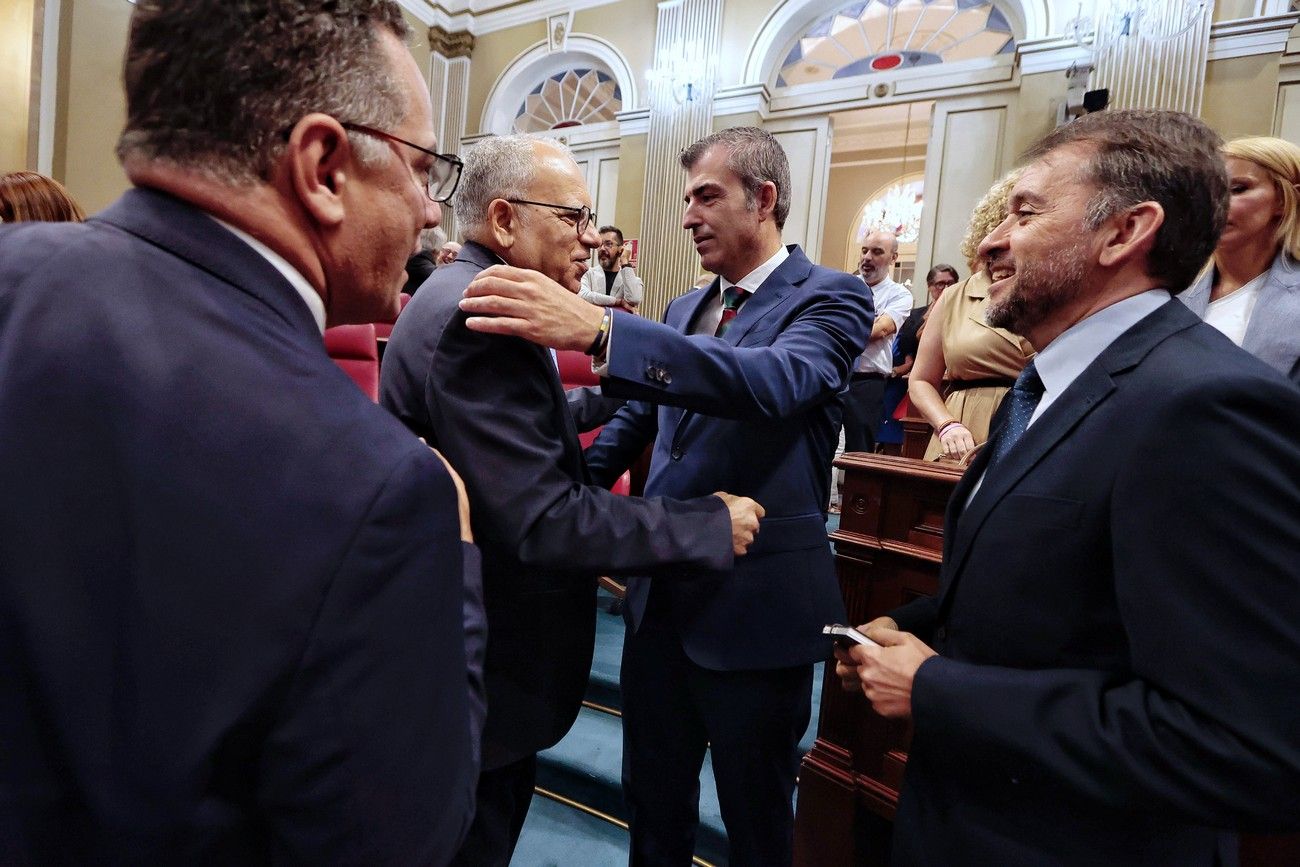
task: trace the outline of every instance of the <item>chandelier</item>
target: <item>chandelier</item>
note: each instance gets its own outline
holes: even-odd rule
[[[867,205],[864,210],[858,234],[860,239],[871,231],[882,230],[893,232],[901,243],[914,243],[918,240],[923,204],[923,180],[918,179],[910,182],[901,182],[892,186],[884,193]]]

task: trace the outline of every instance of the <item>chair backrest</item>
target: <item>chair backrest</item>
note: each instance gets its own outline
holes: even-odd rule
[[[570,350],[556,350],[557,365],[562,384],[566,390],[577,387],[599,385],[599,378],[592,370],[591,358],[582,352]],[[615,494],[628,495],[630,491],[630,475],[626,471],[614,484],[611,489]],[[579,434],[580,444],[585,450],[600,432],[600,427]]]
[[[592,370],[591,358],[582,352],[573,350],[556,350],[557,364],[562,384],[566,390],[574,387],[599,385],[599,378]]]
[[[376,330],[373,324],[335,326],[324,331],[324,342],[328,354],[343,371],[348,374],[363,392],[373,401],[378,401],[379,373],[379,358],[376,340]]]

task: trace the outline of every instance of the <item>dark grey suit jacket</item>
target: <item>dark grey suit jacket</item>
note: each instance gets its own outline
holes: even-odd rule
[[[499,767],[555,744],[567,731],[578,711],[588,675],[594,639],[594,596],[598,574],[676,574],[690,569],[728,569],[732,562],[730,520],[723,502],[711,496],[685,500],[627,498],[592,487],[551,351],[522,339],[470,332],[456,303],[477,272],[500,260],[483,246],[466,242],[457,261],[436,270],[398,319],[386,353],[381,378],[381,402],[414,431],[443,452],[464,478],[471,502],[475,539],[481,548],[489,635],[486,668],[489,711],[484,737],[484,768]]]

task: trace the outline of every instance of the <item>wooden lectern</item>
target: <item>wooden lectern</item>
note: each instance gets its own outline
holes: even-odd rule
[[[929,462],[896,456],[849,452],[834,463],[845,472],[840,529],[830,535],[835,548],[837,571],[851,626],[865,623],[920,595],[937,592],[945,508],[950,495],[963,472],[961,465]],[[886,720],[873,712],[861,692],[844,693],[828,662],[822,688],[822,705],[815,744],[803,761],[799,777],[795,835],[795,864],[801,867],[850,867],[888,864],[890,833],[906,761],[910,733],[908,724]],[[1300,864],[1300,836],[1241,836],[1240,867],[1279,867]]]
[[[836,549],[837,572],[850,624],[862,624],[918,596],[936,593],[942,552],[944,513],[949,496],[962,474],[962,467],[887,455],[847,453],[834,463],[845,472],[840,528],[830,536]],[[902,778],[910,732],[906,724],[888,721],[874,713],[862,693],[845,693],[828,663],[823,684],[818,738],[801,766],[795,836],[795,863],[804,867],[887,864],[889,835]]]

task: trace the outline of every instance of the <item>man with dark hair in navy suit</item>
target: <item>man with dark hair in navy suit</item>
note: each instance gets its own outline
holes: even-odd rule
[[[706,137],[681,154],[686,172],[684,228],[691,232],[703,266],[720,278],[671,302],[663,324],[621,313],[606,314],[537,275],[503,267],[489,268],[472,283],[463,302],[471,329],[519,335],[555,347],[594,350],[605,394],[630,398],[586,453],[596,481],[612,480],[654,442],[646,495],[692,497],[723,489],[755,498],[767,508],[753,548],[729,570],[685,580],[630,579],[625,614],[628,624],[622,671],[625,791],[631,808],[632,864],[689,864],[698,816],[699,775],[706,748],[710,750],[733,864],[789,865],[793,839],[792,795],[799,758],[796,747],[809,722],[813,663],[831,655],[821,627],[844,616],[825,528],[830,468],[841,422],[842,390],[872,328],[872,304],[859,279],[812,264],[797,246],[783,246],[780,232],[791,204],[787,155],[771,135],[757,128],[735,128]]]
[[[436,155],[429,95],[405,42],[409,30],[392,0],[244,2],[140,0],[133,13],[125,67],[128,120],[117,151],[135,188],[86,224],[29,224],[0,228],[0,486],[7,503],[0,531],[0,862],[39,864],[445,864],[470,825],[482,714],[481,647],[478,574],[460,479],[402,425],[364,397],[326,355],[320,334],[327,324],[367,322],[396,314],[405,258],[455,186],[458,160]],[[97,263],[93,276],[79,262],[89,250]]]
[[[1051,133],[1033,148],[1009,198],[1009,216],[983,240],[979,251],[995,281],[989,289],[988,323],[1025,335],[1038,352],[998,411],[993,434],[954,492],[947,511],[941,589],[863,627],[881,646],[835,652],[846,687],[862,689],[881,715],[911,719],[914,733],[893,836],[893,861],[899,865],[1000,864],[1212,865],[1237,863],[1235,831],[1300,828],[1300,395],[1285,379],[1170,297],[1188,285],[1214,248],[1227,215],[1228,183],[1217,136],[1199,120],[1177,112],[1115,111],[1088,115]]]

